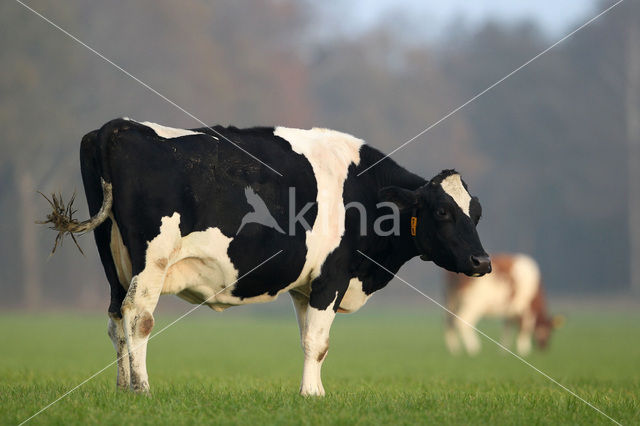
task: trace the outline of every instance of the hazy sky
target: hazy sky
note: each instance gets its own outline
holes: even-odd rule
[[[423,33],[430,36],[437,35],[439,31],[455,18],[462,17],[472,23],[478,22],[490,17],[494,17],[507,21],[517,21],[527,18],[532,18],[540,23],[543,28],[553,35],[566,32],[568,26],[576,26],[596,14],[595,1],[591,0],[442,0],[435,1],[415,0],[339,0],[324,3],[324,7],[331,12],[334,17],[346,13],[345,21],[349,21],[348,31],[358,31],[366,28],[378,20],[395,16],[392,10],[400,10],[415,19],[423,19],[426,27]]]

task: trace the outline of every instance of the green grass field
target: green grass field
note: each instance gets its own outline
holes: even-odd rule
[[[331,350],[323,369],[323,380],[328,396],[320,399],[304,399],[297,394],[303,364],[294,315],[270,315],[200,312],[182,321],[149,343],[148,365],[153,396],[149,398],[115,391],[115,370],[113,366],[32,420],[33,424],[75,424],[96,423],[119,424],[387,424],[610,424],[609,420],[484,339],[482,353],[476,358],[448,356],[442,339],[442,316],[432,311],[405,313],[371,309],[354,315],[339,315],[332,330]],[[0,316],[0,424],[18,424],[113,360],[114,353],[106,332],[106,316],[50,314],[42,315],[5,314]],[[549,353],[535,353],[527,359],[623,424],[640,424],[640,313],[598,313],[582,311],[569,313],[567,324],[555,335]],[[179,315],[165,314],[157,318],[155,332]],[[499,335],[497,324],[489,322],[480,325],[495,337]]]

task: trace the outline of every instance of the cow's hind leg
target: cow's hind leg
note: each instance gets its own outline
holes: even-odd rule
[[[116,351],[117,361],[117,389],[127,389],[130,381],[129,360],[122,320],[121,306],[126,294],[123,284],[128,285],[131,277],[121,269],[117,268],[113,256],[111,249],[112,244],[118,245],[122,240],[114,220],[111,214],[110,219],[106,220],[94,230],[94,237],[110,288],[111,299],[108,311],[109,318],[108,327],[108,334],[111,339]],[[99,151],[97,145],[97,132],[91,132],[84,137],[81,144],[81,169],[89,211],[92,217],[98,214],[103,205],[103,194],[101,182],[103,177],[95,166],[99,161],[97,157]],[[112,241],[115,236],[118,241]]]
[[[132,248],[131,253],[145,253],[144,258],[137,256],[132,257],[132,269],[136,274],[132,279],[122,306],[123,325],[128,347],[130,367],[130,386],[133,391],[143,393],[149,393],[149,386],[146,362],[147,343],[154,324],[153,313],[157,305],[165,280],[168,266],[174,255],[179,252],[181,245],[180,229],[179,228],[180,218],[177,213],[172,216],[163,218],[159,234],[147,244],[145,250],[140,246]],[[138,241],[132,238],[129,240]]]
[[[154,324],[153,314],[159,298],[162,287],[163,277],[151,276],[157,274],[147,274],[143,272],[133,278],[122,307],[123,325],[129,355],[130,373],[130,388],[135,392],[146,393],[150,391],[146,366],[147,343]]]
[[[130,382],[130,365],[126,339],[123,326],[123,319],[118,315],[109,313],[108,334],[112,341],[117,357],[117,388],[123,390],[128,389]]]

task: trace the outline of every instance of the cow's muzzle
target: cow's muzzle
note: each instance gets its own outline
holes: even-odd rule
[[[472,266],[471,273],[468,275],[475,276],[482,276],[485,274],[490,273],[492,269],[491,265],[491,261],[489,256],[485,254],[486,255],[478,255],[480,256],[472,255],[470,257],[470,261]]]

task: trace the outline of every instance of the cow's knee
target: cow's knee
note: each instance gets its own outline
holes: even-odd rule
[[[320,362],[324,361],[328,352],[329,346],[329,341],[328,337],[308,336],[304,336],[302,344],[305,356],[305,357]]]
[[[146,309],[141,309],[136,307],[123,305],[122,311],[123,313],[123,322],[127,324],[128,329],[126,331],[135,337],[142,338],[146,338],[151,332],[155,322],[153,314]]]
[[[154,318],[152,314],[147,311],[143,311],[137,315],[135,321],[134,326],[135,330],[134,331],[138,336],[142,338],[146,338],[150,334],[152,329],[154,325]]]

